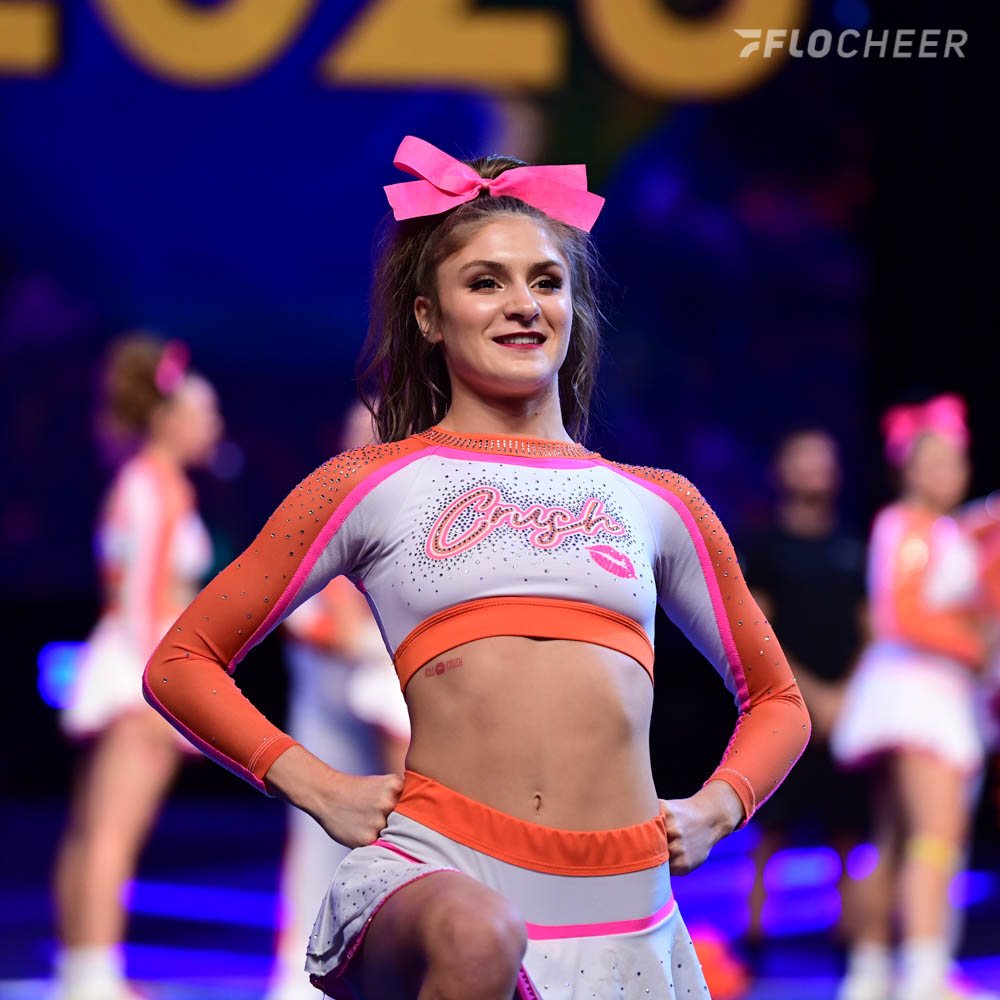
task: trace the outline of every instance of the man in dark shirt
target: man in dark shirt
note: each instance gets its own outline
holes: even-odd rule
[[[761,940],[764,893],[763,871],[771,856],[790,841],[831,844],[843,858],[864,836],[867,826],[863,784],[834,768],[827,742],[840,702],[843,685],[862,644],[865,596],[864,577],[865,548],[862,540],[843,530],[838,522],[837,501],[842,480],[836,445],[830,434],[820,428],[795,431],[782,440],[775,455],[774,472],[779,498],[773,525],[748,541],[741,553],[747,580],[787,654],[813,720],[813,738],[801,760],[754,821],[762,833],[756,854],[756,878],[751,900],[750,941]],[[843,932],[851,934],[853,895],[846,878],[841,880]]]

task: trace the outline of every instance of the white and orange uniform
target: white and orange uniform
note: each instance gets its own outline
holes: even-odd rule
[[[844,706],[830,743],[836,758],[847,766],[864,765],[886,751],[904,748],[922,749],[935,754],[965,773],[977,773],[983,761],[983,745],[975,709],[976,676],[984,661],[985,645],[978,606],[980,591],[980,556],[973,539],[951,516],[937,516],[902,502],[884,509],[875,520],[869,548],[868,586],[872,639],[848,685]]]
[[[148,450],[127,461],[118,472],[105,499],[95,539],[104,596],[104,610],[87,642],[68,705],[62,713],[62,727],[73,738],[96,735],[121,713],[145,707],[142,692],[142,673],[149,656],[173,621],[190,600],[211,564],[211,542],[195,508],[193,488],[181,472]]]
[[[260,789],[271,763],[294,743],[245,700],[229,676],[243,656],[297,606],[339,574],[347,575],[368,599],[403,687],[420,671],[449,669],[445,653],[460,644],[499,634],[573,640],[609,647],[631,657],[653,682],[653,623],[657,602],[711,663],[735,697],[740,718],[714,777],[732,786],[749,818],[776,788],[807,743],[809,718],[783,653],[747,588],[724,527],[691,483],[675,473],[614,463],[580,445],[529,438],[453,434],[434,427],[403,440],[344,452],[313,473],[280,506],[248,549],[207,587],[168,633],[149,663],[144,682],[149,702],[210,756]],[[344,977],[373,915],[394,890],[437,870],[461,870],[508,897],[527,921],[528,947],[518,987],[520,997],[565,1000],[640,988],[659,998],[706,996],[707,988],[671,890],[664,814],[619,830],[569,831],[526,822],[466,797],[424,775],[408,772],[401,797],[377,843],[353,850],[338,869],[314,928],[306,960],[314,982],[333,998],[357,996]]]

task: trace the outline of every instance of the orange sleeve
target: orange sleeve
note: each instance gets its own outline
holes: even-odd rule
[[[252,544],[199,594],[163,638],[146,667],[143,685],[147,701],[206,754],[261,790],[269,766],[296,742],[263,716],[242,694],[230,675],[242,658],[272,630],[293,608],[323,587],[333,575],[354,573],[378,543],[358,506],[365,493],[377,483],[395,458],[417,447],[408,441],[388,446],[373,446],[338,455],[305,479],[276,510]]]
[[[985,654],[984,640],[968,608],[960,606],[936,608],[929,605],[926,598],[927,578],[933,555],[934,519],[913,514],[896,507],[881,517],[874,530],[870,557],[875,563],[870,574],[872,603],[876,630],[882,637],[898,639],[927,650],[955,658],[971,666],[980,666]]]
[[[806,747],[811,731],[809,715],[786,658],[770,626],[747,587],[730,540],[718,517],[693,485],[682,476],[658,470],[633,470],[661,496],[671,509],[663,519],[659,573],[659,601],[670,618],[713,665],[736,700],[739,716],[721,762],[708,780],[723,780],[733,788],[743,805],[747,821],[776,789]]]

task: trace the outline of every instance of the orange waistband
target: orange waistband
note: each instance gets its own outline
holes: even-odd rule
[[[463,795],[415,772],[406,771],[403,793],[394,810],[474,850],[519,867],[552,874],[582,876],[613,875],[656,867],[668,861],[666,822],[663,813],[641,824],[609,830],[573,831],[544,826],[518,819]]]
[[[482,638],[505,635],[583,641],[613,649],[632,657],[653,677],[653,650],[645,630],[634,619],[604,608],[583,602],[555,598],[506,596],[468,601],[443,610],[423,621],[408,634],[395,650],[394,661],[402,689],[420,668],[444,652],[462,644]]]

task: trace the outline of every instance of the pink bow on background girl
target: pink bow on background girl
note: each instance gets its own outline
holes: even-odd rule
[[[166,396],[171,395],[180,385],[186,376],[190,357],[190,350],[186,344],[179,340],[171,340],[165,344],[155,372],[155,384],[160,393]]]
[[[969,433],[966,421],[966,404],[962,398],[954,394],[945,394],[934,398],[922,404],[902,405],[891,408],[885,415],[882,422],[882,428],[886,441],[886,454],[893,464],[899,465],[907,460],[917,439],[924,433],[933,432],[941,435],[963,446],[969,444]]]
[[[483,178],[472,168],[425,141],[412,136],[405,136],[394,157],[394,166],[421,179],[385,186],[384,190],[397,221],[442,213],[474,199],[484,190],[494,197],[512,196],[540,210],[554,219],[588,232],[594,224],[604,204],[604,198],[587,190],[586,167],[582,165],[528,166],[511,168],[493,179]]]

